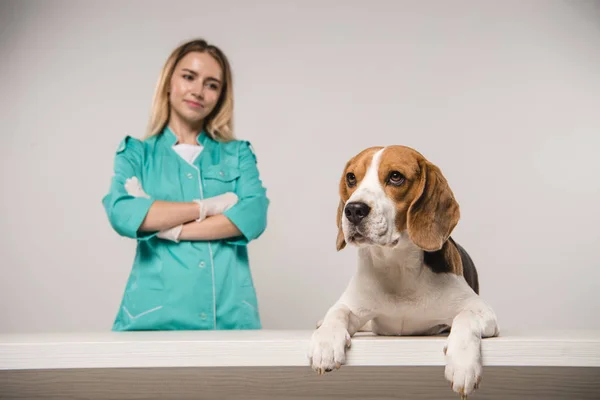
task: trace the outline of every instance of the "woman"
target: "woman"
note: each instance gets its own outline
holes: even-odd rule
[[[248,142],[235,139],[232,128],[233,104],[232,78],[228,61],[220,49],[201,40],[194,40],[176,47],[164,65],[155,91],[148,133],[144,141],[125,136],[115,155],[114,172],[109,192],[102,200],[111,225],[121,236],[137,239],[137,249],[133,266],[113,328],[117,331],[138,330],[259,329],[261,325],[246,245],[261,235],[266,228],[269,201],[259,175],[253,150]]]

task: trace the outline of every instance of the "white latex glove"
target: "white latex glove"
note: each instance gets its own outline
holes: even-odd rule
[[[172,228],[158,232],[157,237],[167,240],[170,240],[177,243],[179,242],[179,237],[181,233],[183,226],[182,224]]]
[[[133,178],[127,178],[124,186],[128,194],[135,197],[141,197],[150,198],[150,196],[146,194],[141,185],[141,184],[136,176],[131,177]]]
[[[232,192],[228,192],[223,194],[209,198],[201,200],[194,200],[200,207],[200,217],[195,221],[199,222],[205,219],[206,217],[215,215],[220,214],[227,210],[237,203],[238,199],[237,195]]]
[[[143,189],[137,177],[134,177],[127,179],[124,186],[128,194],[135,197],[140,197],[151,198]],[[182,224],[172,228],[161,231],[158,232],[157,237],[167,240],[178,242],[183,226]]]

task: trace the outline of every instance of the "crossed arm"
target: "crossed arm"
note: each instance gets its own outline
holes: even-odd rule
[[[141,141],[127,137],[117,152],[114,165],[114,172],[109,191],[103,198],[102,202],[112,227],[121,236],[143,240],[156,236],[173,240],[212,240],[225,239],[229,244],[244,245],[257,238],[264,232],[267,222],[267,210],[270,202],[260,179],[254,154],[248,142],[239,142],[239,168],[240,172],[235,192],[190,202],[170,202],[151,198],[143,190],[139,181],[144,149]]]
[[[142,232],[160,231],[158,236],[166,239],[177,240],[214,240],[240,236],[241,232],[231,220],[221,214],[237,202],[237,196],[232,193],[227,194],[196,202],[171,202],[155,200],[148,211],[139,229]],[[126,180],[125,188],[130,196],[149,198],[136,178]]]
[[[221,214],[209,217],[201,222],[190,222],[183,225],[179,239],[191,241],[196,240],[214,240],[241,236],[241,232],[228,218]]]
[[[143,232],[158,231],[161,237],[161,232],[165,233],[171,230],[177,240],[196,241],[202,241],[215,240],[236,237],[241,235],[240,231],[228,218],[221,214],[206,217],[204,220],[197,222],[196,219],[199,211],[197,204],[182,202],[181,203],[173,202],[155,201],[139,229]]]

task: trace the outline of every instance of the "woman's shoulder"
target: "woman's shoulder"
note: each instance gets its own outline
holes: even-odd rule
[[[156,140],[155,136],[143,139],[137,138],[133,136],[129,135],[125,135],[120,141],[117,147],[116,151],[116,155],[121,155],[127,157],[132,157],[136,158],[141,157],[146,153],[148,148],[153,147]]]
[[[225,142],[221,142],[221,145],[224,152],[231,156],[238,158],[243,158],[249,156],[256,158],[255,150],[252,144],[249,140],[239,139],[235,139]]]
[[[251,141],[243,139],[235,139],[225,142],[220,142],[223,147],[237,152],[247,150],[253,151],[253,149]]]

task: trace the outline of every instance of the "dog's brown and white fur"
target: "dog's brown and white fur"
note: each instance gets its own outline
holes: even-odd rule
[[[402,146],[367,148],[348,161],[340,182],[340,201],[337,217],[338,228],[337,249],[342,250],[348,243],[358,247],[358,268],[341,297],[328,311],[312,337],[308,355],[313,369],[320,373],[333,370],[345,363],[345,353],[353,335],[360,330],[370,329],[373,333],[383,335],[431,335],[450,330],[444,350],[446,361],[445,375],[455,392],[468,396],[478,385],[482,374],[481,338],[495,336],[499,333],[495,312],[480,298],[477,272],[468,254],[450,236],[459,219],[459,207],[447,182],[440,170],[415,150]]]

